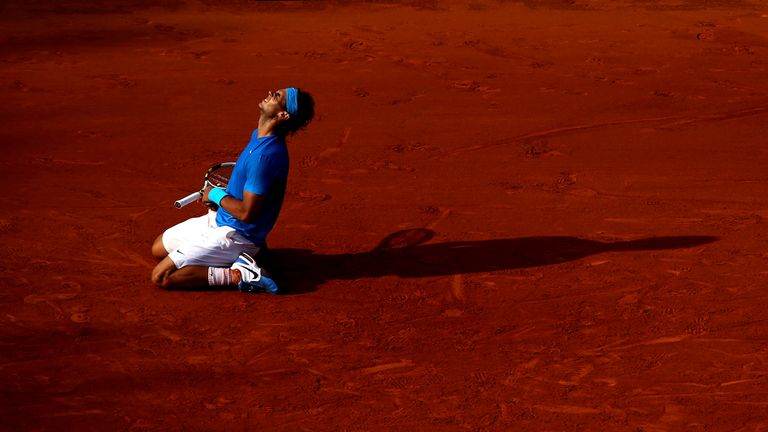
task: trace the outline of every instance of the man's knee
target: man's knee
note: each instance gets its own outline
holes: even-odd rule
[[[167,257],[157,265],[153,270],[151,275],[151,279],[154,284],[159,287],[165,289],[171,288],[170,276],[176,269],[175,264]]]
[[[168,274],[161,272],[153,271],[151,277],[153,283],[160,288],[167,289],[169,288],[168,279]]]

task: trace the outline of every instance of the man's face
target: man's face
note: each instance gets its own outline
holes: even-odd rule
[[[261,112],[269,117],[276,117],[281,112],[286,111],[286,103],[285,99],[286,95],[286,88],[273,91],[269,91],[266,98],[259,103],[259,107]]]

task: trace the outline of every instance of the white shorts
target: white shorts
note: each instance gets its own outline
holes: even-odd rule
[[[189,266],[230,267],[243,251],[255,257],[260,248],[246,238],[232,227],[215,225],[216,211],[209,211],[206,215],[186,220],[166,230],[162,236],[162,242],[170,258],[178,268]]]

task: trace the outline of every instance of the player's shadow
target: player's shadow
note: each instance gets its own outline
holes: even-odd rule
[[[274,249],[262,255],[260,261],[268,268],[274,268],[282,290],[287,294],[303,293],[316,290],[319,285],[330,280],[347,280],[395,275],[405,278],[413,278],[497,271],[551,265],[580,259],[591,255],[608,252],[646,251],[695,247],[716,241],[718,237],[706,236],[665,236],[626,241],[604,242],[568,236],[543,236],[471,241],[457,241],[427,244],[434,235],[433,231],[426,229],[412,229],[396,232],[388,236],[373,250],[359,253],[320,254],[304,249]]]

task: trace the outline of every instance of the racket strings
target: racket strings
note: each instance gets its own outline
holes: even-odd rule
[[[231,168],[226,170],[219,170],[215,172],[211,173],[208,179],[208,182],[217,187],[227,188],[228,182],[231,175]]]

